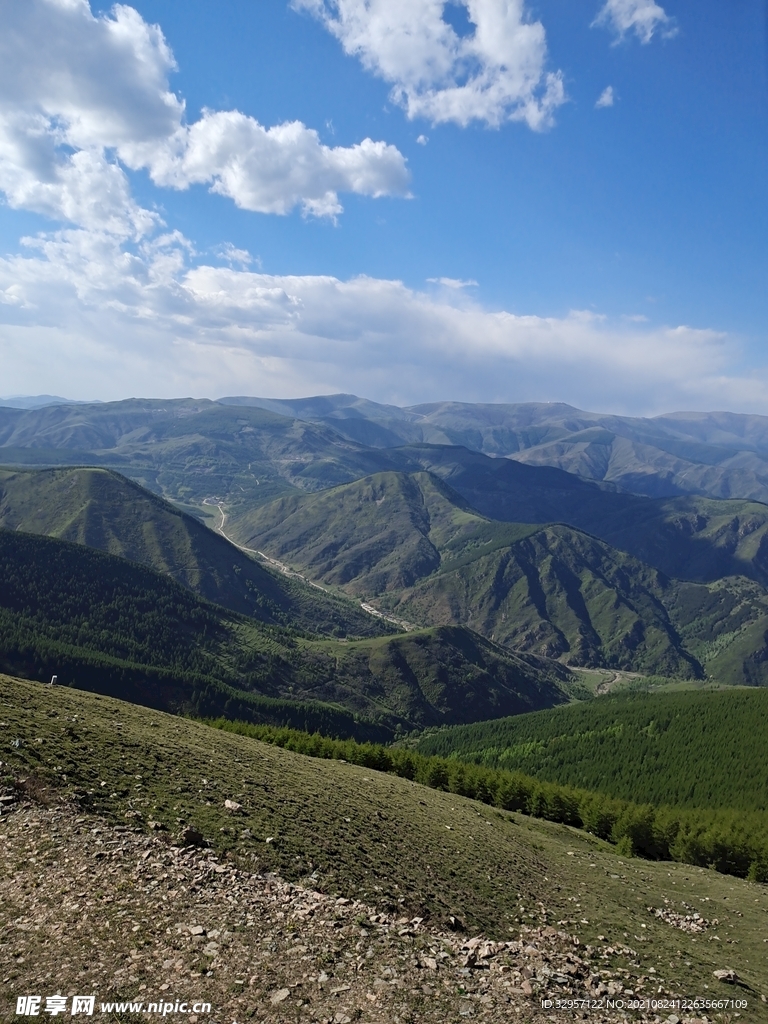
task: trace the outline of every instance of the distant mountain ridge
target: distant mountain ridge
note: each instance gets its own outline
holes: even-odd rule
[[[645,418],[586,412],[562,403],[481,404],[442,402],[402,408],[374,403],[348,394],[293,400],[222,398],[222,404],[255,405],[301,419],[330,425],[352,440],[377,447],[392,447],[400,443],[458,444],[491,456],[512,458],[531,465],[557,467],[593,480],[613,483],[630,492],[655,497],[694,494],[720,498],[736,497],[768,502],[768,417],[720,412],[673,413]]]
[[[41,408],[53,405],[65,405],[94,404],[50,395],[39,395],[37,396],[12,396],[4,399],[0,397],[0,407],[4,407],[20,409],[34,409]]]

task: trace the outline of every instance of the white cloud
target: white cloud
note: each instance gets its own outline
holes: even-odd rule
[[[68,231],[35,242],[29,256],[0,260],[0,343],[5,391],[66,393],[69,397],[249,393],[278,396],[353,391],[384,401],[417,402],[449,398],[490,401],[565,400],[582,407],[641,412],[726,405],[768,412],[768,380],[762,377],[741,378],[730,369],[739,354],[724,334],[684,326],[663,327],[576,311],[563,317],[522,316],[485,309],[462,291],[419,292],[397,281],[359,277],[345,281],[329,276],[278,276],[247,270],[193,264],[190,245],[178,234],[165,235],[130,252],[110,233]]]
[[[426,146],[429,142],[427,135],[421,134],[417,137],[416,141],[419,145]]]
[[[315,132],[297,121],[267,128],[240,111],[207,112],[191,126],[184,122],[184,103],[170,91],[168,77],[176,63],[159,27],[147,24],[133,8],[118,3],[109,15],[94,16],[87,0],[0,0],[0,187],[12,207],[31,210],[93,230],[108,230],[123,238],[144,236],[158,224],[157,214],[141,208],[132,197],[125,169],[147,169],[157,185],[183,189],[195,183],[207,184],[243,208],[266,213],[286,213],[297,206],[316,216],[336,216],[342,208],[337,194],[344,191],[373,196],[406,194],[408,175],[403,155],[393,146],[367,139],[352,147],[324,147]]]
[[[672,20],[655,0],[606,0],[592,25],[606,27],[614,31],[619,42],[629,32],[634,32],[643,44],[649,43],[657,29],[668,38],[677,32]]]
[[[340,190],[378,197],[389,194],[406,194],[408,176],[403,156],[394,146],[368,139],[354,146],[330,148],[320,143],[317,133],[298,122],[285,123],[266,130],[254,119],[236,111],[225,112],[207,112],[193,125],[178,132],[173,146],[159,148],[150,166],[150,173],[156,184],[186,189],[190,184],[212,182],[212,190],[233,199],[239,207],[258,212],[284,214],[299,204],[305,212],[320,216],[335,216],[343,211],[337,195]]]
[[[446,277],[441,277],[437,278],[427,278],[428,283],[439,284],[453,290],[458,290],[470,287],[476,287],[479,283],[473,279],[465,280]]]
[[[249,266],[255,263],[259,266],[261,265],[260,259],[254,257],[246,250],[237,248],[231,242],[226,242],[218,247],[215,252],[220,258],[231,265],[239,265],[243,267]]]
[[[605,88],[596,101],[595,106],[598,109],[612,107],[615,101],[615,96],[613,87],[609,85]]]
[[[551,125],[555,109],[566,100],[562,73],[546,71],[547,51],[544,26],[528,17],[524,0],[453,0],[464,7],[475,31],[461,36],[443,17],[445,0],[293,0],[293,7],[311,12],[339,39],[346,53],[358,57],[366,68],[393,85],[392,100],[405,109],[409,118],[423,117],[435,124],[452,121],[464,126],[476,119],[495,127],[508,120],[523,121],[537,131]]]

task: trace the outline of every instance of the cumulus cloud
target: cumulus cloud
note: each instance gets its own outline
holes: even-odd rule
[[[760,378],[741,379],[729,370],[738,355],[725,335],[686,326],[663,327],[576,311],[561,317],[525,316],[483,308],[462,290],[418,291],[399,281],[360,277],[344,280],[329,276],[277,276],[246,269],[195,264],[189,243],[177,233],[162,235],[130,252],[111,234],[72,230],[34,241],[28,254],[0,261],[0,338],[6,391],[51,390],[77,397],[116,398],[128,393],[163,395],[251,393],[279,396],[352,390],[383,401],[417,402],[447,398],[488,401],[564,400],[583,407],[646,412],[724,404],[768,411],[768,381]]]
[[[300,205],[308,214],[334,217],[342,211],[337,192],[346,191],[377,197],[393,193],[406,194],[408,177],[403,156],[394,146],[368,139],[354,146],[330,148],[320,143],[318,133],[299,122],[285,123],[267,130],[252,118],[237,111],[224,112],[205,112],[198,122],[179,131],[171,144],[158,150],[149,166],[152,179],[156,184],[184,189],[194,183],[212,183],[211,190],[230,198],[241,208],[257,212],[283,214]]]
[[[452,122],[465,126],[475,119],[495,127],[508,120],[522,121],[538,131],[552,124],[554,111],[566,100],[562,72],[546,70],[547,57],[546,36],[542,23],[528,18],[524,0],[456,0],[465,10],[475,30],[462,36],[444,19],[445,0],[293,0],[293,7],[311,12],[339,39],[346,53],[358,57],[366,68],[393,85],[391,99],[405,109],[409,118],[423,117],[433,123]]]
[[[132,197],[125,169],[147,169],[155,184],[180,189],[203,183],[247,210],[283,214],[298,206],[314,216],[336,216],[341,210],[339,191],[375,196],[407,193],[408,174],[403,155],[393,146],[367,139],[351,147],[326,147],[313,130],[296,121],[268,128],[239,111],[206,111],[196,123],[186,124],[184,103],[170,90],[168,79],[176,63],[159,27],[147,24],[133,7],[117,4],[108,15],[94,16],[87,0],[0,0],[0,187],[11,206],[30,210],[89,229],[108,230],[123,237],[142,237],[158,224],[157,215],[140,207]]]
[[[673,21],[655,0],[606,0],[593,23],[594,26],[609,27],[616,35],[617,41],[623,40],[627,33],[633,32],[640,39],[641,43],[648,44],[657,30],[667,37],[674,35],[676,31]]]
[[[609,85],[605,88],[596,101],[595,106],[598,109],[612,107],[615,101],[615,96],[613,87]]]

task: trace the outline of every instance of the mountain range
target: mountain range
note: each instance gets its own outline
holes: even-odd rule
[[[333,636],[375,636],[394,632],[391,627],[362,610],[358,603],[321,592],[262,565],[195,518],[114,471],[99,468],[75,467],[44,470],[0,470],[0,527],[74,542],[142,564],[175,580],[207,600],[261,621]]]
[[[740,497],[768,501],[768,417],[724,412],[702,413],[677,413],[645,418],[586,412],[561,403],[483,404],[443,402],[403,408],[374,403],[348,394],[293,400],[226,398],[221,402],[241,406],[254,405],[310,422],[325,423],[352,440],[385,449],[409,442],[464,446],[491,456],[511,458],[529,465],[556,467],[592,480],[611,482],[626,491],[656,497],[695,493],[719,498]]]
[[[474,645],[488,642],[525,656],[681,678],[714,678],[730,683],[768,682],[768,509],[732,476],[736,496],[727,499],[677,491],[659,468],[654,486],[630,488],[631,479],[589,479],[572,468],[535,464],[548,445],[600,444],[650,446],[702,467],[726,467],[725,451],[758,460],[768,433],[760,417],[690,414],[642,420],[585,414],[566,406],[470,406],[451,403],[400,409],[345,395],[291,402],[255,399],[148,400],[0,410],[0,522],[0,527],[79,543],[171,577],[201,598],[264,625],[356,642],[396,633],[399,621],[424,628],[470,628]],[[452,644],[456,635],[442,633],[440,643]]]
[[[422,624],[463,624],[512,648],[566,660],[576,666],[605,666],[667,676],[696,677],[715,674],[730,683],[763,681],[764,632],[768,626],[768,598],[760,585],[742,576],[724,577],[708,584],[676,580],[590,534],[559,523],[544,525],[499,522],[480,515],[436,475],[422,473],[383,473],[318,493],[287,496],[234,520],[230,529],[240,541],[296,568],[309,577],[371,602],[403,619]],[[711,662],[739,650],[743,659],[724,668]]]
[[[570,672],[562,665],[509,651],[462,628],[430,629],[366,640],[325,640],[257,622],[204,601],[169,577],[123,559],[60,540],[0,528],[0,670],[46,681],[57,674],[59,684],[77,686],[166,710],[228,716],[253,721],[291,722],[299,727],[383,739],[400,730],[505,715],[567,701]]]
[[[415,849],[430,911],[450,912],[451,926],[514,909],[516,925],[533,920],[507,870],[524,842],[536,851],[533,872],[562,902],[554,917],[542,902],[541,921],[579,927],[590,944],[627,931],[631,893],[655,866],[636,857],[685,861],[685,875],[660,870],[659,909],[705,884],[703,866],[753,879],[737,914],[745,977],[763,933],[744,924],[756,884],[768,877],[761,778],[764,693],[740,688],[768,686],[768,509],[727,461],[695,448],[691,417],[585,424],[566,409],[439,406],[400,411],[340,396],[261,408],[257,400],[150,401],[0,409],[0,671],[64,687],[37,688],[0,674],[5,724],[12,730],[13,790],[51,801],[53,785],[87,813],[112,814],[121,829],[181,830],[266,870],[303,872],[334,891],[374,849],[383,861],[373,891],[388,893],[400,915],[410,854]],[[749,460],[759,458],[760,424],[704,418],[698,443],[725,451],[741,431]],[[684,435],[678,456],[700,482],[687,491],[664,473],[674,429]],[[672,943],[651,974],[653,989],[682,947],[664,917],[657,942]],[[599,446],[612,448],[613,470],[588,470],[571,459],[580,443],[591,460]],[[614,471],[631,427],[633,457],[646,459],[637,480]],[[486,864],[487,831],[504,831],[504,868]],[[706,465],[734,486],[728,498],[707,492]],[[620,894],[621,911],[604,920],[606,886]],[[630,956],[647,956],[651,917]],[[535,464],[559,444],[563,465]],[[405,809],[395,822],[391,804],[396,784]],[[737,878],[711,898],[735,900]],[[691,957],[698,951],[723,961],[691,935]],[[461,827],[457,816],[467,795],[474,800]],[[295,750],[269,755],[260,740]]]

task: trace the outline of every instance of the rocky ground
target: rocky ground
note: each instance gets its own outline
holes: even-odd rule
[[[133,1020],[99,1012],[101,1002],[128,1000],[210,1002],[211,1013],[174,1017],[195,1024],[243,1024],[247,1021],[397,1024],[473,1020],[485,1022],[587,1020],[597,1024],[627,1020],[683,1022],[714,1020],[665,1010],[658,1013],[579,1008],[564,1010],[541,1006],[543,1000],[657,997],[665,995],[651,973],[641,976],[632,948],[582,945],[565,931],[554,927],[524,929],[512,941],[497,943],[461,931],[439,932],[422,919],[313,891],[311,877],[304,887],[249,870],[247,865],[219,859],[192,833],[172,838],[160,830],[147,835],[130,822],[116,827],[45,795],[9,789],[0,798],[0,1015],[14,1021],[18,995],[67,995],[96,993],[96,1019]]]

